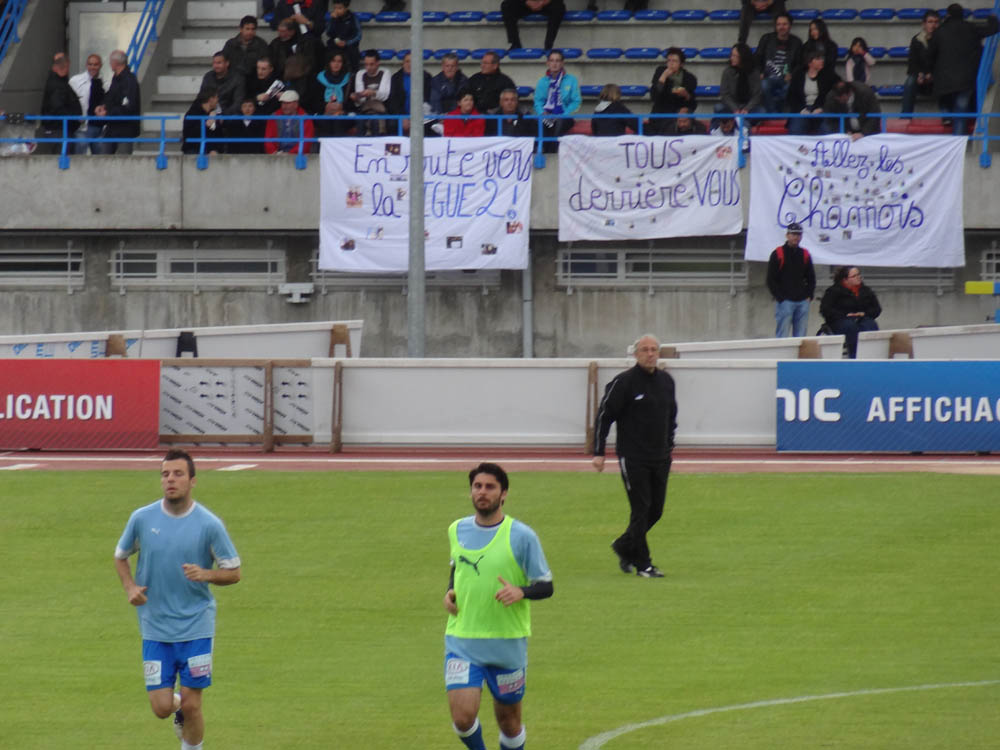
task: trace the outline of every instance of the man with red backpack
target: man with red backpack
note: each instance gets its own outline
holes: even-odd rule
[[[786,242],[771,253],[768,264],[767,285],[776,302],[775,313],[776,324],[775,337],[787,337],[791,326],[791,336],[802,337],[807,335],[809,305],[814,295],[816,282],[814,269],[809,252],[800,246],[802,226],[794,222],[788,225],[786,232]]]

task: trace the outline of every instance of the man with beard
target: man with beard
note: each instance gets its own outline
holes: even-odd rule
[[[531,633],[529,600],[549,598],[553,592],[552,576],[537,536],[531,528],[503,513],[509,482],[506,472],[496,464],[482,463],[468,472],[474,515],[454,521],[448,529],[452,572],[443,604],[449,615],[445,640],[445,680],[453,726],[463,744],[471,750],[486,750],[478,717],[484,681],[493,695],[495,716],[500,729],[500,746],[506,750],[523,750],[525,742],[521,705],[525,689],[527,638]]]
[[[239,582],[241,562],[221,520],[192,498],[196,472],[192,457],[182,450],[169,450],[162,463],[160,475],[163,498],[133,512],[115,549],[115,567],[130,604],[137,608],[142,640],[142,655],[146,689],[154,715],[162,719],[174,714],[174,728],[182,742],[182,750],[201,750],[203,738],[202,690],[211,684],[216,604],[207,584],[230,585]],[[137,551],[139,556],[134,579],[128,558]],[[181,685],[179,694],[173,692],[178,673]]]
[[[269,47],[267,42],[257,35],[257,20],[255,16],[248,15],[241,18],[239,33],[225,43],[222,52],[230,64],[230,69],[243,77],[244,81],[249,81],[255,74],[256,64],[258,60],[269,55]]]

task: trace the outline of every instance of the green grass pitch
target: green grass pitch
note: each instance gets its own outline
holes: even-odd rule
[[[610,473],[514,473],[506,510],[538,531],[554,575],[555,597],[535,604],[525,714],[530,749],[571,750],[605,731],[690,712],[801,696],[1000,679],[1000,553],[997,478],[935,475],[674,475],[663,520],[650,535],[655,562],[668,573],[664,581],[622,575],[608,546],[626,522],[627,505],[619,477]],[[206,691],[206,750],[461,748],[450,727],[442,681],[443,595],[447,580],[447,524],[472,510],[462,473],[223,473],[202,469],[195,496],[224,519],[243,560],[243,582],[215,592],[220,605],[213,687]],[[155,720],[143,694],[137,622],[113,571],[112,552],[131,510],[160,496],[156,472],[90,471],[73,473],[0,472],[0,747],[22,750],[174,748],[177,744],[168,723]],[[945,748],[996,748],[1000,734],[1000,684],[872,694],[710,713],[641,728],[606,742],[607,749]],[[481,713],[489,748],[497,748],[496,727],[487,700]]]

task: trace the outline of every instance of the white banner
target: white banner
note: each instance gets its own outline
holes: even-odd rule
[[[424,143],[425,263],[427,271],[475,269],[526,268],[528,261],[528,238],[532,175],[532,138],[485,138],[427,139]],[[321,140],[320,229],[320,269],[362,272],[399,272],[408,270],[409,202],[409,140],[401,138],[337,138]]]
[[[750,214],[745,256],[749,260],[767,261],[773,249],[784,242],[786,225],[795,221],[803,226],[802,246],[807,248],[816,262],[837,265],[942,267],[965,266],[962,204],[966,137],[886,134],[852,140],[844,135],[755,138],[752,146]]]
[[[739,170],[737,164],[736,139],[729,137],[690,136],[686,137],[634,136],[608,137],[568,136],[560,139],[559,160],[559,241],[595,239],[635,239],[740,233],[743,224]]]

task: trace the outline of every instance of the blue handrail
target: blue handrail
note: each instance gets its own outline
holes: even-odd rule
[[[0,144],[25,144],[31,151],[33,143],[60,143],[60,169],[68,169],[75,144],[85,151],[87,145],[94,142],[114,143],[157,144],[157,169],[167,168],[167,145],[182,143],[181,135],[167,135],[167,123],[179,123],[184,118],[181,114],[165,115],[101,117],[105,121],[151,121],[157,123],[158,135],[133,138],[113,138],[101,137],[90,139],[76,133],[67,133],[67,122],[79,120],[79,116],[24,115],[23,120],[29,123],[62,121],[61,135],[49,137],[0,137]],[[781,121],[799,119],[826,121],[822,126],[824,131],[845,132],[847,121],[858,115],[851,113],[794,114],[790,113],[758,113],[738,115],[720,113],[718,119],[735,119],[734,145],[739,151],[739,166],[744,168],[749,144],[754,138],[775,136],[746,135],[742,126],[768,120]],[[200,136],[188,142],[199,144],[197,165],[199,169],[207,169],[209,162],[209,152],[215,144],[236,143],[278,143],[279,138],[242,138],[208,137],[205,123],[209,120],[274,120],[289,119],[282,116],[205,115],[192,118],[200,122]],[[403,136],[403,123],[407,116],[385,114],[339,116],[313,115],[296,115],[295,119],[317,122],[348,122],[355,124],[371,121],[395,124],[395,135]],[[610,120],[633,119],[638,122],[640,136],[647,127],[645,120],[674,120],[692,116],[673,114],[635,114],[631,116],[619,114],[577,114],[543,119]],[[544,135],[542,118],[528,114],[521,117],[531,122],[535,133],[535,164],[538,169],[545,166],[544,143],[558,143],[558,137]],[[319,139],[305,137],[303,128],[299,128],[295,167],[306,170],[308,162],[304,146],[318,143]],[[906,114],[906,121],[955,117],[969,117],[968,113],[916,112]],[[870,117],[879,119],[882,132],[887,132],[888,121],[900,119],[900,113],[872,113]],[[969,141],[1000,142],[1000,135],[990,136],[987,127],[971,136]],[[474,115],[488,123],[509,119],[508,115]],[[1000,113],[982,113],[977,116],[985,122],[1000,121]],[[459,115],[438,115],[437,120],[464,119]],[[487,124],[486,135],[494,135],[497,126]],[[9,116],[0,114],[0,123],[7,121]],[[991,166],[981,161],[983,167]]]
[[[986,101],[986,95],[989,88],[994,82],[992,72],[1000,34],[994,34],[987,38],[984,46],[977,76],[976,85],[977,108],[980,116],[976,121],[975,135],[983,138],[982,149],[980,156],[980,165],[985,168],[989,167],[991,163],[991,156],[988,151],[989,141],[987,137],[988,129],[988,119],[983,117]],[[993,15],[1000,15],[1000,0],[994,0]]]
[[[0,64],[4,60],[10,45],[20,41],[18,34],[18,28],[20,20],[28,0],[8,0],[0,12]]]
[[[132,71],[137,75],[148,46],[150,42],[157,41],[157,25],[166,0],[146,0],[140,18],[126,52],[127,58]]]

